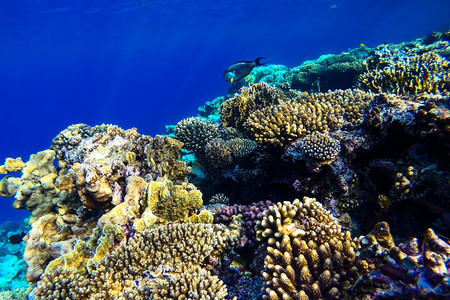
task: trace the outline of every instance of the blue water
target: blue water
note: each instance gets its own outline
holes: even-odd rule
[[[370,48],[385,42],[397,43],[425,36],[433,31],[449,29],[450,25],[450,4],[448,0],[403,1],[399,0],[297,1],[175,0],[171,1],[63,0],[54,1],[36,0],[0,0],[0,90],[1,112],[0,165],[6,157],[22,157],[25,162],[31,154],[48,148],[53,137],[69,125],[75,123],[99,124],[110,123],[126,128],[137,127],[140,133],[152,135],[165,133],[165,124],[176,124],[179,120],[196,114],[198,107],[218,96],[225,95],[229,85],[222,78],[223,70],[234,61],[250,60],[263,55],[272,63],[294,67],[309,59],[317,59],[321,54],[339,53],[364,43]],[[22,219],[28,212],[11,209],[12,199],[2,197],[0,204],[0,221]]]

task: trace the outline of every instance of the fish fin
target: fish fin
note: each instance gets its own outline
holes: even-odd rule
[[[255,66],[258,66],[268,64],[266,63],[261,63],[260,60],[266,58],[264,57],[259,57],[254,60],[255,64]]]

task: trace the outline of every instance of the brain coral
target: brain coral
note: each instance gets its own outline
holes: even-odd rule
[[[203,151],[207,143],[211,140],[219,136],[219,133],[215,126],[207,120],[199,117],[192,117],[179,121],[175,128],[175,137],[184,143],[184,148],[191,151]]]
[[[362,74],[358,79],[360,87],[369,90],[376,92],[388,92],[402,95],[426,93],[438,94],[448,92],[446,82],[449,78],[449,64],[447,60],[436,53],[428,52],[420,55],[414,54],[402,57],[396,61],[390,61],[388,65],[382,69],[375,69]]]

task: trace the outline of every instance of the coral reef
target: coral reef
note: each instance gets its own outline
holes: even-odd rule
[[[167,126],[168,137],[140,135],[135,128],[125,130],[113,125],[90,126],[83,124],[71,125],[54,138],[50,149],[36,153],[25,163],[18,159],[7,159],[1,168],[0,196],[14,197],[14,208],[30,210],[29,227],[9,228],[0,247],[3,280],[0,289],[22,288],[29,283],[33,290],[27,297],[31,299],[317,299],[449,298],[448,284],[450,219],[449,146],[450,135],[448,65],[450,55],[449,32],[439,32],[408,43],[381,45],[373,49],[364,46],[336,55],[327,55],[293,68],[271,65],[255,68],[246,78],[230,86],[230,95],[219,97],[199,109],[199,116],[182,120],[175,126]],[[407,238],[424,232],[424,239]]]

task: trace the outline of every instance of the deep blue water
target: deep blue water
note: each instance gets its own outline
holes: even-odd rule
[[[450,4],[448,0],[389,0],[292,1],[180,0],[167,1],[69,0],[50,1],[42,0],[0,0],[0,88],[1,114],[0,165],[6,157],[22,157],[25,162],[31,154],[48,148],[53,137],[69,125],[75,123],[99,124],[110,123],[126,128],[137,127],[140,133],[152,135],[165,133],[165,124],[176,124],[179,120],[196,114],[198,107],[218,96],[226,94],[229,84],[222,80],[223,69],[236,60],[252,60],[259,56],[266,56],[271,63],[294,67],[309,59],[317,59],[321,54],[338,53],[365,43],[369,48],[385,42],[397,43],[425,36],[433,31],[449,29],[450,25]],[[12,199],[0,199],[0,221],[23,218],[28,213],[11,209]]]

